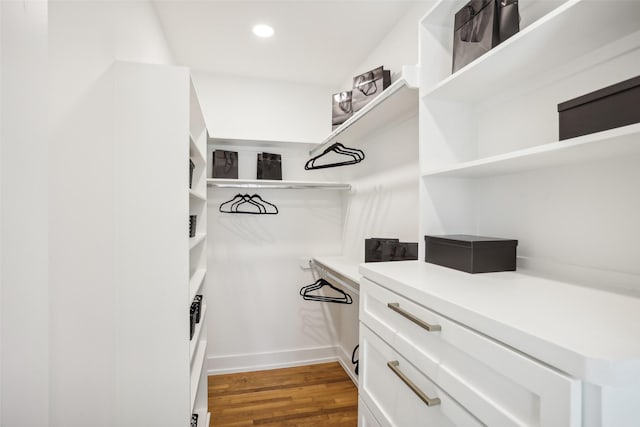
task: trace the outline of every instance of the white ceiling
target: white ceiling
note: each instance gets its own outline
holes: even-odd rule
[[[269,0],[251,1],[241,0],[229,1],[207,0],[155,0],[154,5],[177,63],[197,70],[309,83],[335,87],[341,85],[353,72],[415,2],[402,0],[314,0],[280,1]],[[269,39],[259,39],[250,31],[256,23],[265,23],[274,27],[275,35]]]

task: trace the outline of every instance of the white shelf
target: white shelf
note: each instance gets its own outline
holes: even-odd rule
[[[189,194],[190,198],[192,198],[205,202],[207,197],[197,192],[192,189],[189,189]]]
[[[451,166],[424,171],[423,177],[454,177],[467,178],[495,176],[553,167],[599,160],[613,157],[622,158],[627,155],[640,154],[640,123],[592,134],[542,145],[486,158],[465,162]]]
[[[204,269],[199,269],[195,271],[189,282],[189,301],[193,301],[194,298],[198,293],[201,288],[202,284],[204,283],[204,279],[206,275],[206,269],[202,268]]]
[[[338,274],[338,275],[347,279],[355,284],[359,284],[360,277],[359,268],[360,262],[341,257],[314,257],[313,261],[323,267]]]
[[[639,31],[640,2],[636,1],[609,2],[604,1],[569,0],[568,1],[530,25],[506,41],[434,86],[425,93],[426,98],[439,98],[473,103],[490,99],[493,94],[516,88],[545,71],[558,67],[619,39]],[[431,25],[435,20],[428,14],[423,25]],[[440,2],[441,8],[451,8],[451,2]],[[435,8],[432,15],[441,17],[440,9]],[[595,26],[586,24],[595,20],[599,23]],[[453,20],[453,15],[446,19]]]
[[[190,154],[194,159],[199,161],[206,164],[206,160],[203,153],[202,152],[198,147],[194,140],[190,132],[189,136],[190,144]],[[196,161],[194,161],[195,164],[199,163]]]
[[[189,238],[189,248],[190,250],[194,248],[200,244],[205,240],[206,234],[198,234],[194,237]]]
[[[241,188],[264,189],[321,189],[344,190],[350,190],[352,185],[334,182],[293,181],[273,180],[251,180],[229,179],[207,178],[207,187],[230,188]]]
[[[196,398],[197,392],[202,372],[204,366],[204,362],[206,347],[206,341],[203,339],[197,347],[196,355],[192,366],[190,380],[190,388],[191,410],[192,414],[194,409]]]
[[[337,128],[309,152],[313,156],[320,153],[331,144],[337,141],[347,146],[367,135],[372,133],[407,116],[411,111],[417,111],[418,103],[418,91],[403,76],[388,87],[379,95]]]
[[[190,363],[193,363],[194,359],[195,351],[198,346],[200,339],[201,332],[206,321],[206,316],[207,306],[203,302],[202,306],[202,310],[200,320],[200,322],[196,324],[196,326],[193,339],[190,340]]]

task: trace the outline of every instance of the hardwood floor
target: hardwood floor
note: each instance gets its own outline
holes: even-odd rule
[[[286,426],[309,427],[315,426],[330,427],[357,427],[357,389],[338,362],[245,373],[217,375],[208,377],[209,409],[211,416],[211,427],[244,426],[258,426],[267,427]]]

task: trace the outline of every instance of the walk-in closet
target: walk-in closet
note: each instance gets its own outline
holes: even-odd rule
[[[629,427],[640,425],[640,196],[640,0],[1,0],[0,5],[0,427],[232,427],[409,427],[428,426]]]

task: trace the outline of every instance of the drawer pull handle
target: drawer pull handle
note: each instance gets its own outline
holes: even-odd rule
[[[432,398],[429,397],[423,392],[408,378],[405,375],[399,368],[399,362],[395,360],[387,363],[387,365],[407,386],[428,406],[435,406],[440,404],[441,400],[438,397]]]
[[[441,325],[433,325],[426,322],[418,318],[412,314],[408,312],[403,309],[401,309],[399,303],[388,303],[388,308],[398,313],[404,317],[408,319],[419,326],[430,332],[441,331]]]

